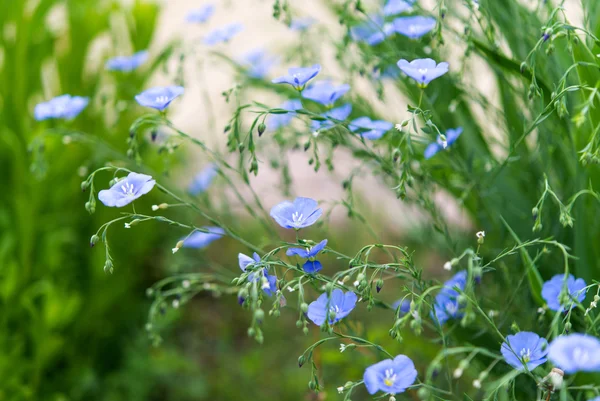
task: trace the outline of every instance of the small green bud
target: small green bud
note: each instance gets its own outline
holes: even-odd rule
[[[520,71],[522,75],[527,69],[528,67],[528,64],[525,62],[522,62],[520,66]]]
[[[100,239],[100,237],[98,235],[94,234],[90,239],[90,247],[93,247]]]
[[[301,355],[298,359],[298,363],[299,367],[302,367],[306,361],[304,355]]]
[[[417,392],[418,397],[422,400],[424,400],[428,398],[429,396],[429,391],[427,388],[421,387]]]
[[[565,330],[568,334],[571,331],[572,327],[572,326],[571,322],[566,322],[564,328],[565,326]]]
[[[303,333],[304,335],[308,335],[309,331],[308,327],[305,326],[303,329]]]
[[[254,337],[256,333],[255,329],[251,327],[250,327],[247,332],[249,337]]]
[[[83,181],[81,184],[81,189],[84,193],[88,188],[89,186],[89,182],[87,181]]]
[[[91,214],[93,214],[95,211],[95,206],[94,202],[86,202],[85,205],[85,209]]]
[[[300,309],[303,311],[301,312],[307,313],[308,309],[308,304],[304,302],[303,302],[300,307]]]
[[[304,325],[303,324],[302,320],[298,320],[296,323],[296,327],[299,328],[300,328]]]
[[[113,264],[111,260],[106,260],[104,267],[104,272],[107,273],[112,273],[113,271]]]
[[[260,123],[257,128],[258,134],[260,137],[264,133],[266,129],[266,125],[264,123]]]
[[[146,296],[148,297],[152,297],[154,294],[154,290],[151,288],[147,288],[146,291]]]
[[[264,311],[261,309],[257,309],[254,314],[255,319],[259,321],[259,322],[263,320],[264,318]]]

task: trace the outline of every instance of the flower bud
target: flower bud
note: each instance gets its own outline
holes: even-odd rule
[[[93,247],[100,239],[100,237],[98,235],[94,234],[90,239],[90,247]]]
[[[104,272],[107,273],[112,273],[113,271],[113,264],[111,260],[106,260],[104,267]]]
[[[89,182],[88,181],[85,181],[81,182],[81,189],[84,193],[88,188],[89,186]]]
[[[301,367],[303,366],[306,360],[305,359],[304,355],[301,355],[298,359],[298,366]]]
[[[379,278],[381,279],[378,279],[376,285],[376,289],[377,293],[379,293],[383,287],[384,283],[383,279]]]
[[[264,133],[266,129],[266,125],[264,123],[260,123],[257,128],[258,134],[260,137]]]
[[[564,326],[566,332],[569,333],[571,331],[572,327],[572,326],[571,322],[566,322]]]
[[[424,400],[428,398],[429,396],[429,391],[427,388],[423,387],[421,387],[417,392],[418,397],[422,400]]]
[[[308,304],[304,302],[300,305],[300,310],[301,308],[302,312],[307,313],[308,309]]]
[[[303,329],[303,333],[304,335],[308,335],[309,331],[308,327],[304,327]]]
[[[522,75],[526,70],[527,70],[528,66],[526,62],[522,62],[520,66],[520,71]]]

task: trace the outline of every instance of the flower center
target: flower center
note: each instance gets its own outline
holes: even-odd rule
[[[125,182],[121,187],[122,190],[125,195],[129,195],[131,196],[135,195],[134,190],[134,185],[128,182]]]
[[[588,351],[583,349],[579,347],[576,347],[573,351],[573,359],[577,361],[579,364],[583,365],[587,363],[590,359],[590,356]]]
[[[155,102],[158,103],[166,103],[168,101],[168,97],[163,95],[164,96],[160,96],[156,97],[156,98]]]
[[[393,386],[397,378],[397,375],[395,374],[393,369],[386,369],[385,371],[384,384],[387,386]]]
[[[524,363],[528,363],[531,359],[531,351],[528,347],[527,349],[523,348],[520,352],[520,356],[522,360]]]
[[[292,221],[297,224],[301,223],[303,219],[303,214],[302,214],[298,212],[294,212],[292,215]]]
[[[419,68],[418,71],[420,74],[425,75],[428,71],[428,69],[424,68]]]

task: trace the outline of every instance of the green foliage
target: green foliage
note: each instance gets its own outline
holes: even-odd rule
[[[121,264],[115,276],[103,273],[103,253],[89,247],[89,239],[99,222],[106,219],[107,211],[90,216],[83,207],[87,195],[80,191],[82,176],[110,158],[123,159],[129,123],[136,117],[136,107],[114,107],[125,99],[131,106],[132,95],[140,90],[165,55],[160,55],[152,66],[133,78],[111,75],[104,71],[104,59],[115,54],[102,52],[96,45],[103,40],[113,42],[116,53],[147,48],[154,32],[159,10],[155,3],[138,0],[126,8],[117,2],[41,0],[37,2],[5,0],[0,2],[0,105],[0,279],[0,400],[113,400],[152,399],[143,395],[152,389],[153,376],[164,376],[162,387],[173,389],[166,377],[190,369],[176,353],[165,351],[150,356],[143,326],[147,307],[144,292],[156,273],[156,255],[147,251],[160,237],[155,231],[139,234],[135,243],[125,243],[123,233],[115,233],[114,250],[122,260],[137,260],[135,264]],[[64,93],[91,97],[90,105],[77,120],[59,128],[51,122],[35,122],[32,109],[36,103]],[[189,381],[177,384],[186,390],[196,385]],[[134,373],[147,382],[135,385]],[[143,398],[124,397],[129,391]],[[126,381],[115,372],[131,376]]]

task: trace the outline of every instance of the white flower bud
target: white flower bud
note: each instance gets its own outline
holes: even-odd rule
[[[480,389],[481,387],[481,381],[477,379],[473,381],[473,387],[477,389]]]
[[[159,207],[158,205],[153,205],[152,206],[151,205],[152,211],[156,211],[160,208]]]
[[[345,387],[341,386],[337,388],[338,393],[342,394],[344,392],[344,388]]]
[[[449,262],[445,262],[443,266],[444,270],[450,271],[451,269],[452,271],[452,264],[448,261]]]
[[[457,368],[453,373],[453,377],[457,379],[461,377],[463,374],[463,369],[461,368]]]

